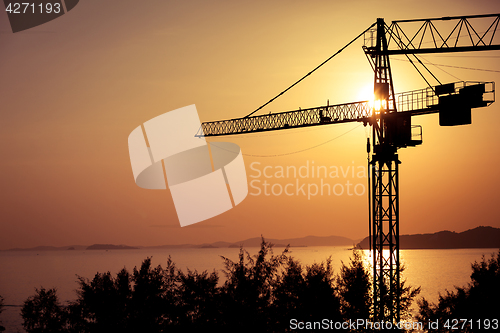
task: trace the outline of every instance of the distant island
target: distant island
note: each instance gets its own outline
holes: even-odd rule
[[[404,235],[400,235],[400,249],[448,249],[471,248],[500,248],[500,228],[496,228],[487,226],[481,226],[479,227],[458,233],[450,231],[442,231],[434,233],[424,234]],[[357,248],[368,249],[369,245],[368,237],[367,237],[357,244]]]
[[[447,249],[470,248],[500,248],[500,228],[485,226],[479,227],[458,233],[450,231],[443,231],[426,234],[400,235],[400,249]],[[30,248],[13,248],[6,251],[47,251],[70,250],[107,250],[156,249],[185,248],[198,248],[202,249],[221,248],[259,247],[261,243],[261,237],[256,237],[237,242],[228,242],[220,241],[212,243],[148,246],[149,247],[106,244],[96,244],[88,246],[82,245],[73,245],[60,247],[46,246],[41,246]],[[337,236],[307,236],[299,238],[281,239],[264,238],[266,241],[272,243],[276,247],[284,247],[289,245],[293,247],[325,246],[354,247],[364,249],[369,249],[368,236],[359,242],[345,237]]]
[[[134,247],[125,245],[121,245],[103,244],[96,244],[89,246],[85,249],[90,250],[122,250],[135,249],[139,249],[138,247]]]
[[[165,245],[155,246],[135,246],[104,244],[96,244],[88,246],[76,245],[72,245],[60,247],[46,246],[41,246],[29,248],[14,248],[5,251],[47,251],[70,250],[118,250],[141,249],[159,249],[182,248],[201,248],[205,249],[216,248],[221,248],[260,247],[262,241],[261,237],[254,237],[242,241],[234,242],[228,242],[220,241],[212,243],[194,244]],[[357,241],[345,237],[335,236],[307,236],[301,238],[279,239],[265,238],[266,241],[272,243],[276,247],[285,247],[289,245],[293,247],[320,246],[337,246],[354,247]]]

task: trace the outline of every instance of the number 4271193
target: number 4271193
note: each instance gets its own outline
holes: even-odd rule
[[[37,5],[33,3],[9,3],[7,7],[6,6],[6,11],[11,14],[36,14],[40,13],[41,14],[45,13],[48,14],[53,13],[57,14],[61,12],[61,3],[41,3]]]
[[[497,330],[499,327],[499,323],[498,319],[480,319],[476,320],[468,319],[470,320],[464,319],[447,319],[443,326],[449,330],[462,330],[469,326],[470,329],[474,329]]]

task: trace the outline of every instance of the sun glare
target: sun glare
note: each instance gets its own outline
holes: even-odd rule
[[[360,101],[368,101],[371,103],[373,103],[374,99],[374,92],[373,83],[370,84],[366,84],[363,88],[362,87],[359,91],[357,95],[357,100]]]
[[[360,101],[368,101],[369,103],[370,108],[374,108],[376,112],[377,111],[381,111],[380,110],[382,106],[382,101],[380,100],[375,100],[375,97],[373,89],[373,84],[368,84],[359,90],[359,91],[357,95],[357,100]]]

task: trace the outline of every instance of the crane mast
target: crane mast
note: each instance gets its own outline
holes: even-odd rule
[[[376,47],[368,52],[374,63],[374,97],[377,102],[378,111],[374,108],[373,112],[379,113],[378,117],[372,120],[373,134],[373,154],[370,162],[371,170],[371,213],[372,228],[373,266],[374,291],[373,300],[375,321],[387,320],[399,322],[400,304],[400,289],[399,226],[399,166],[400,162],[397,153],[397,145],[391,139],[398,135],[394,132],[398,130],[397,113],[392,76],[389,57],[387,53],[388,46],[385,31],[385,21],[379,17],[376,28]]]
[[[375,36],[370,46],[363,46],[374,72],[374,104],[366,101],[325,106],[203,123],[197,136],[215,136],[279,130],[351,122],[361,122],[372,127],[372,142],[367,145],[368,154],[372,152],[370,162],[370,240],[373,257],[373,321],[389,321],[395,323],[400,321],[401,299],[399,225],[399,166],[398,149],[422,144],[421,127],[411,124],[412,116],[439,113],[440,126],[451,126],[471,124],[471,109],[488,106],[494,102],[495,82],[457,82],[432,86],[418,90],[395,94],[389,56],[398,54],[411,55],[424,53],[463,52],[500,49],[500,43],[495,42],[495,33],[500,22],[500,14],[436,18],[434,19],[393,21],[388,27],[382,18],[378,19],[372,32]],[[470,19],[482,19],[493,18],[484,32],[478,33]],[[435,21],[449,21],[455,24],[450,32],[446,34],[436,28]],[[401,27],[404,23],[422,23],[414,35],[406,33]]]
[[[383,18],[377,19],[375,46],[365,47],[365,52],[371,61],[374,72],[374,95],[381,110],[373,110],[374,116],[378,111],[378,117],[372,118],[373,136],[373,154],[370,161],[371,173],[371,249],[373,256],[373,291],[374,321],[383,321],[399,322],[401,306],[400,301],[402,292],[400,280],[399,231],[400,222],[399,209],[399,167],[401,163],[396,152],[400,148],[422,144],[421,140],[413,140],[411,130],[411,118],[404,112],[398,112],[395,99],[389,54],[408,54],[456,52],[499,49],[499,45],[493,44],[494,35],[500,20],[500,15],[481,15],[479,16],[418,20],[394,21],[390,27],[386,26]],[[471,108],[484,106],[488,104],[483,96],[486,91],[484,83],[462,87],[457,94],[451,95],[445,94],[454,90],[455,86],[441,85],[431,90],[438,96],[438,107],[440,115],[440,124],[444,126],[471,124]],[[445,39],[434,26],[433,21],[442,20],[454,20],[459,21]],[[468,19],[494,17],[493,22],[482,35],[478,34]],[[423,22],[419,30],[409,39],[398,23]],[[462,27],[469,32],[469,39],[459,44]],[[431,47],[426,47],[423,42],[427,32],[433,43]],[[393,41],[398,49],[389,49],[389,41]],[[451,42],[452,36],[456,33],[455,43]],[[489,32],[491,36],[489,41],[485,38]]]

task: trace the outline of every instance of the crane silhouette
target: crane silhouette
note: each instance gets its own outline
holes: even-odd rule
[[[495,99],[495,82],[457,82],[442,84],[425,66],[416,55],[428,53],[467,52],[499,50],[500,46],[496,33],[500,22],[500,14],[479,15],[393,21],[388,26],[382,17],[332,56],[275,97],[245,117],[203,123],[197,135],[206,137],[249,133],[353,122],[359,122],[372,127],[372,143],[368,138],[367,151],[370,155],[369,220],[370,251],[373,255],[373,297],[374,321],[400,322],[401,298],[399,240],[399,163],[397,150],[422,144],[422,127],[412,124],[412,116],[438,113],[440,126],[452,126],[472,124],[471,109],[489,106]],[[255,113],[289,90],[362,36],[366,39],[363,48],[374,72],[374,94],[375,102],[365,101],[316,107],[254,116]],[[395,94],[390,63],[390,55],[405,55],[424,78],[428,88]],[[430,85],[418,68],[414,60],[434,77],[439,84],[434,86]],[[403,27],[418,24],[416,32],[409,34]],[[437,24],[445,21],[447,28],[438,29]],[[485,27],[480,33],[478,26]]]

